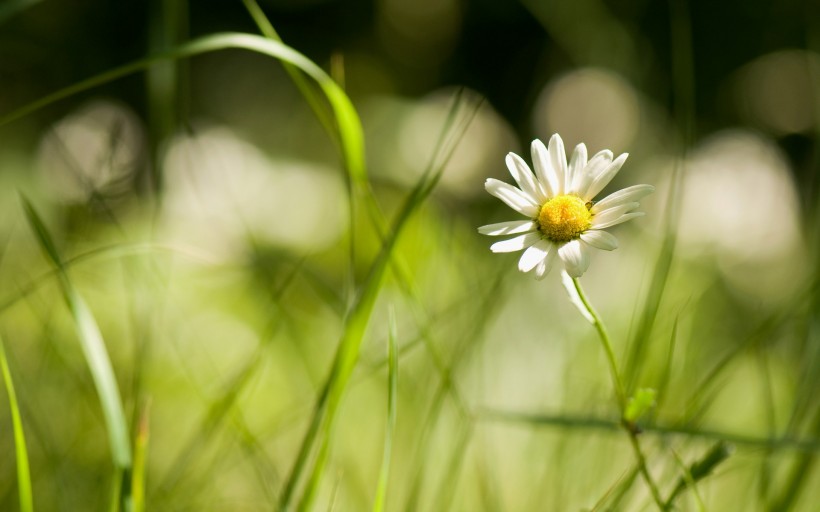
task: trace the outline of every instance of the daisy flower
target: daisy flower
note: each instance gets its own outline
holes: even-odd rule
[[[548,148],[539,140],[533,140],[531,147],[534,173],[522,158],[512,152],[507,155],[506,164],[519,188],[492,178],[485,182],[486,190],[528,219],[486,225],[479,228],[480,233],[492,236],[517,235],[513,238],[494,243],[489,249],[497,253],[524,251],[517,266],[523,273],[535,269],[536,278],[541,279],[548,273],[557,257],[571,277],[578,278],[588,269],[590,247],[613,251],[618,245],[617,239],[605,229],[645,214],[634,210],[639,207],[638,200],[654,190],[651,185],[636,185],[615,192],[597,202],[592,200],[617,174],[627,157],[626,153],[614,158],[610,150],[601,151],[588,160],[586,146],[582,143],[576,147],[568,164],[562,139],[556,134],[551,137]]]

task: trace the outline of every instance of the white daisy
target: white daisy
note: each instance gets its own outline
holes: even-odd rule
[[[519,188],[495,179],[487,179],[485,189],[528,219],[487,225],[479,228],[480,233],[493,236],[518,235],[513,238],[495,243],[491,247],[492,252],[511,252],[525,250],[517,265],[522,272],[534,270],[539,280],[548,273],[556,258],[560,259],[568,274],[573,277],[580,277],[589,267],[589,247],[613,251],[618,245],[617,239],[605,229],[645,214],[634,211],[639,205],[638,200],[654,190],[651,185],[636,185],[615,192],[597,202],[591,201],[617,174],[627,157],[626,153],[614,158],[610,150],[601,151],[588,160],[586,147],[583,143],[576,146],[568,165],[562,139],[557,133],[551,137],[548,148],[539,140],[534,140],[531,145],[534,174],[522,158],[512,152],[507,155],[506,163]]]

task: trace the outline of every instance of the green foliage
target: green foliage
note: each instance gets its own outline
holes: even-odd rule
[[[808,268],[778,296],[752,297],[730,277],[746,264],[678,239],[683,185],[697,147],[695,85],[691,22],[686,1],[672,1],[669,19],[674,66],[666,103],[645,103],[655,83],[641,91],[640,43],[597,2],[559,2],[552,17],[537,1],[524,4],[551,39],[548,62],[526,62],[547,80],[504,107],[462,88],[440,90],[430,98],[407,97],[406,92],[433,78],[449,83],[455,64],[432,52],[411,63],[412,33],[379,10],[380,37],[401,34],[379,50],[395,60],[386,64],[360,41],[341,43],[350,90],[323,69],[325,56],[305,43],[307,56],[284,42],[290,7],[268,18],[255,0],[233,8],[262,34],[214,33],[188,40],[187,2],[153,3],[148,56],[94,76],[0,114],[2,131],[0,198],[0,323],[9,343],[0,345],[0,359],[13,435],[0,438],[0,451],[16,452],[16,480],[10,464],[0,467],[0,508],[87,510],[105,509],[101,481],[113,486],[109,510],[595,510],[812,510],[818,498],[820,435],[818,312],[817,240],[798,246],[789,257]],[[474,228],[498,215],[480,189],[484,174],[503,173],[503,151],[484,162],[501,125],[511,134],[504,153],[532,139],[530,122],[507,122],[511,111],[550,104],[553,80],[569,71],[595,72],[620,47],[611,67],[631,81],[642,124],[629,165],[660,190],[644,224],[623,228],[623,246],[614,254],[598,254],[583,282],[568,279],[569,302],[554,274],[541,283],[515,272],[513,257],[492,254]],[[78,102],[128,91],[145,72],[144,109],[141,143],[127,147],[125,120],[107,126],[99,140],[95,117],[69,127]],[[135,163],[116,194],[97,184],[84,156],[98,146],[109,171],[133,148]],[[86,200],[66,199],[47,168],[60,159],[88,194]],[[276,232],[316,213],[320,219],[298,243]],[[508,63],[498,82],[526,79],[516,59],[483,59]],[[0,11],[0,22],[22,14],[32,2],[14,2]],[[576,14],[589,14],[591,32],[575,37]],[[402,67],[425,77],[412,84],[398,79]],[[806,215],[797,226],[816,233],[818,216]],[[614,47],[602,34],[625,36],[626,45]],[[2,193],[26,190],[20,206]],[[820,209],[807,191],[803,210]],[[464,13],[442,1],[441,14]],[[193,225],[182,219],[205,206]],[[81,353],[64,341],[79,338]],[[502,24],[508,5],[491,21]]]

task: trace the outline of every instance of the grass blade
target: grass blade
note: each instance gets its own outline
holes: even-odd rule
[[[283,62],[285,70],[299,90],[305,100],[313,111],[320,123],[331,138],[337,143],[339,142],[333,123],[331,116],[326,107],[309,83],[305,79],[299,68],[291,63]],[[283,43],[280,37],[256,1],[257,0],[243,0],[244,5],[253,19],[262,34],[268,39]]]
[[[59,281],[64,297],[69,308],[84,355],[98,393],[109,438],[113,461],[117,468],[128,471],[131,465],[131,451],[126,420],[119,391],[114,373],[102,335],[90,309],[73,287],[54,243],[46,227],[30,202],[24,196],[22,200],[26,216],[43,250],[57,268]]]
[[[299,506],[300,510],[308,509],[315,493],[323,472],[329,436],[339,403],[358,359],[364,333],[385,273],[393,258],[393,249],[410,218],[433,191],[441,176],[445,166],[457,146],[457,141],[453,141],[443,154],[434,153],[432,162],[400,208],[392,227],[383,241],[381,249],[356,296],[345,324],[345,328],[335,356],[330,375],[319,395],[312,419],[296,460],[282,493],[280,504],[281,510],[289,510],[292,497],[310,457],[317,439],[321,439],[316,459],[302,499]],[[458,100],[453,106],[454,110],[459,108]],[[467,123],[473,118],[469,116]]]
[[[0,126],[7,124],[39,110],[51,104],[74,95],[146,69],[157,63],[169,60],[189,58],[198,55],[228,49],[244,49],[273,57],[296,67],[317,82],[328,101],[335,118],[340,137],[341,150],[351,181],[358,185],[365,186],[367,182],[364,153],[364,138],[360,119],[349,98],[327,73],[305,56],[283,43],[255,35],[240,33],[221,33],[202,37],[153,56],[135,61],[102,73],[64,88],[0,117]]]
[[[394,311],[391,307],[389,320],[388,377],[388,408],[387,423],[383,456],[376,496],[372,512],[382,512],[384,508],[389,475],[393,438],[396,421],[396,409],[398,378],[398,368],[397,331]]]
[[[7,391],[13,427],[17,468],[18,487],[20,507],[20,512],[33,512],[33,498],[29,462],[21,416],[12,379],[5,352],[3,340],[0,336],[0,368]]]

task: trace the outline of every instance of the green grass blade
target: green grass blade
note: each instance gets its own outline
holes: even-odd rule
[[[315,441],[320,438],[320,448],[299,507],[303,510],[308,508],[321,478],[326,460],[322,455],[327,453],[326,446],[339,403],[358,359],[363,337],[386,270],[393,261],[393,250],[407,222],[432,192],[441,177],[443,170],[458,145],[454,140],[446,151],[433,155],[433,162],[424,175],[416,184],[399,210],[392,227],[384,240],[380,251],[372,265],[356,297],[347,319],[342,337],[338,347],[330,375],[320,394],[309,426],[293,468],[284,487],[280,501],[280,509],[289,510],[294,492],[314,448]],[[458,108],[458,103],[453,107]]]
[[[101,400],[105,421],[108,427],[114,461],[119,467],[126,468],[131,465],[131,453],[127,425],[116,380],[102,335],[90,309],[85,302],[71,287],[64,291],[80,338],[83,351],[90,369]]]
[[[394,311],[391,307],[389,320],[388,355],[388,413],[382,464],[373,508],[373,512],[382,512],[384,508],[389,475],[393,438],[396,422],[396,418],[398,375],[397,329]]]
[[[70,310],[81,346],[99,396],[112,452],[113,461],[118,468],[129,469],[131,465],[131,451],[126,420],[118,387],[102,335],[90,309],[71,284],[53,240],[41,219],[29,201],[22,197],[25,213],[42,249],[58,269],[59,280],[64,297]]]
[[[244,49],[273,57],[296,67],[316,81],[329,103],[335,117],[341,140],[342,155],[352,182],[366,187],[367,179],[364,152],[364,138],[360,119],[349,98],[327,73],[305,56],[283,43],[255,35],[240,33],[220,33],[199,38],[160,54],[132,62],[97,75],[55,92],[5,115],[0,118],[1,126],[37,111],[51,104],[79,93],[146,69],[154,64],[168,60],[188,58],[198,55],[228,49]]]
[[[306,80],[298,67],[287,62],[283,62],[283,66],[329,136],[333,138],[334,142],[338,142],[338,136],[335,130],[332,118],[325,105],[312,87]],[[262,34],[267,38],[278,42],[283,43],[280,37],[256,1],[257,0],[243,0],[244,5],[253,19]]]
[[[28,455],[22,421],[11,374],[6,357],[3,340],[0,336],[0,368],[7,391],[13,427],[17,468],[18,487],[20,507],[20,512],[33,512],[33,498]]]

